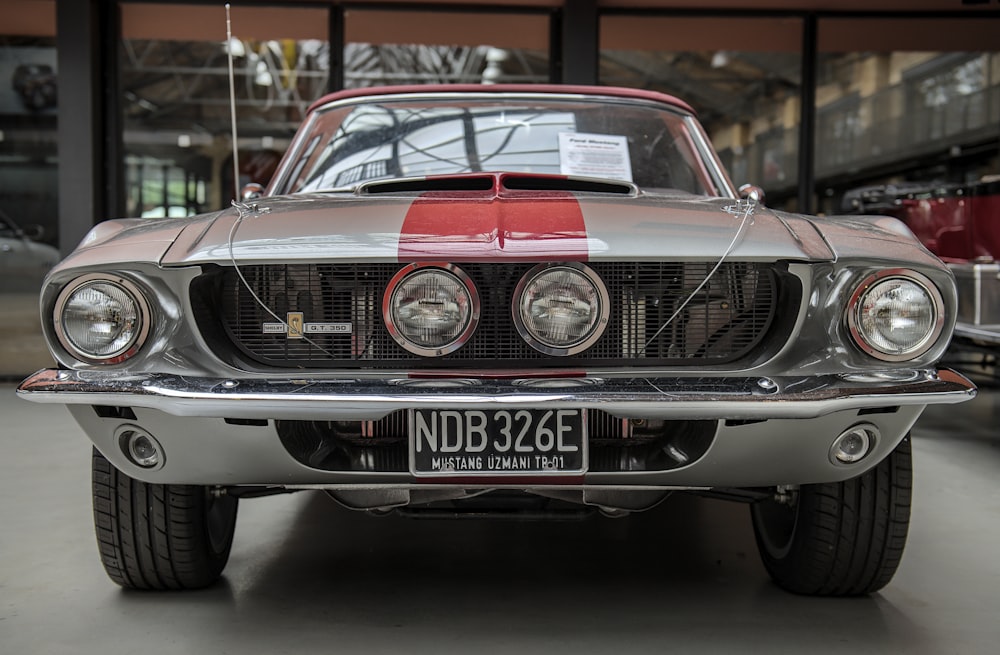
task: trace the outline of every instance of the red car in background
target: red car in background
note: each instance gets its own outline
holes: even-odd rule
[[[944,261],[955,273],[959,296],[958,320],[954,336],[991,345],[1000,345],[1000,176],[990,176],[972,184],[907,183],[858,188],[844,195],[843,210],[850,213],[885,214],[901,219],[928,249]]]

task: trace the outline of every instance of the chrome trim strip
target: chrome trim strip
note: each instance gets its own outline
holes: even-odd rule
[[[1000,324],[996,325],[979,325],[959,322],[955,324],[954,337],[962,337],[991,344],[1000,344]]]
[[[509,408],[592,408],[629,418],[693,419],[735,419],[812,418],[843,410],[956,403],[975,397],[975,385],[954,370],[908,370],[808,377],[743,378],[678,377],[646,378],[606,378],[591,386],[533,389],[513,380],[480,380],[476,387],[416,387],[393,384],[385,380],[339,379],[286,380],[201,378],[164,374],[131,377],[112,371],[72,371],[45,369],[24,380],[16,392],[24,399],[44,403],[123,406],[155,409],[171,415],[255,419],[372,420],[394,411],[414,407],[453,409],[484,407]]]
[[[975,300],[974,305],[974,321],[976,325],[982,325],[982,300],[983,296],[982,291],[982,270],[980,266],[974,266],[974,274],[973,278],[974,282],[974,296]]]
[[[722,164],[714,147],[699,120],[694,115],[688,115],[683,118],[688,125],[690,132],[697,142],[697,148],[703,157],[703,163],[710,164],[709,171],[714,178],[722,197],[741,198],[739,190],[734,188],[733,184],[725,168]],[[760,207],[764,207],[765,202],[759,202]]]

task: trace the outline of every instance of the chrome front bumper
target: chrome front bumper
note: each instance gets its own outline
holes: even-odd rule
[[[555,407],[599,409],[620,417],[658,419],[721,419],[742,420],[817,417],[844,410],[963,402],[975,396],[975,385],[952,370],[919,370],[816,377],[730,378],[687,377],[609,377],[493,379],[453,378],[343,379],[255,379],[233,380],[162,375],[131,377],[105,371],[69,371],[48,369],[37,372],[21,384],[16,393],[30,401],[45,403],[146,407],[177,416],[247,419],[330,420],[377,420],[396,410],[418,407],[453,409],[485,407],[510,408]]]
[[[799,378],[607,377],[504,380],[478,379],[223,380],[160,375],[132,379],[103,371],[84,372],[42,370],[21,383],[17,394],[33,402],[65,404],[98,449],[117,467],[136,478],[155,483],[283,486],[355,490],[426,489],[443,484],[420,481],[408,473],[315,470],[297,462],[281,445],[274,420],[376,420],[394,411],[418,406],[442,409],[597,408],[624,418],[717,420],[716,435],[706,455],[688,465],[667,471],[590,472],[567,484],[574,489],[600,488],[661,489],[763,486],[831,482],[856,476],[885,457],[907,433],[927,404],[962,402],[975,396],[975,385],[951,370]],[[830,460],[830,444],[841,432],[861,422],[875,426],[881,435],[872,454],[850,468]],[[141,426],[161,443],[167,458],[164,467],[154,470],[139,469],[124,454],[115,434],[131,425]],[[449,487],[478,488],[527,487],[497,479],[473,483],[457,480]],[[540,481],[537,486],[559,486]]]

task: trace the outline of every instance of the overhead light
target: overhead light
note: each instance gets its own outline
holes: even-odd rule
[[[506,50],[490,47],[485,56],[487,64],[481,75],[481,82],[484,84],[495,84],[503,74],[502,65],[510,56]]]
[[[244,44],[238,38],[230,38],[227,42],[223,42],[223,49],[227,54],[231,53],[234,58],[239,57],[244,57],[246,54],[246,50]]]
[[[273,86],[273,78],[265,60],[257,60],[254,82],[259,86]]]
[[[714,53],[711,59],[710,64],[712,68],[722,68],[728,65],[730,62],[729,52],[721,50]]]

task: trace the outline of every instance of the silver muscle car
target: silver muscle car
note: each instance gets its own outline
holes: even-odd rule
[[[535,518],[594,512],[615,516],[650,508],[677,491],[748,502],[763,562],[777,584],[796,593],[861,595],[884,587],[899,565],[907,532],[911,494],[910,429],[927,404],[967,401],[976,390],[961,374],[935,368],[955,324],[956,293],[952,275],[898,220],[882,217],[813,218],[766,209],[757,190],[737,193],[689,106],[664,94],[612,88],[496,85],[365,89],[331,95],[315,103],[268,187],[221,212],[181,219],[109,221],[98,225],[48,277],[41,300],[45,333],[59,367],[31,375],[18,389],[23,399],[66,405],[93,442],[93,501],[101,558],[110,577],[121,586],[158,589],[203,587],[218,578],[230,553],[239,498],[308,489],[321,490],[346,507],[376,513],[486,514],[525,511]]]

